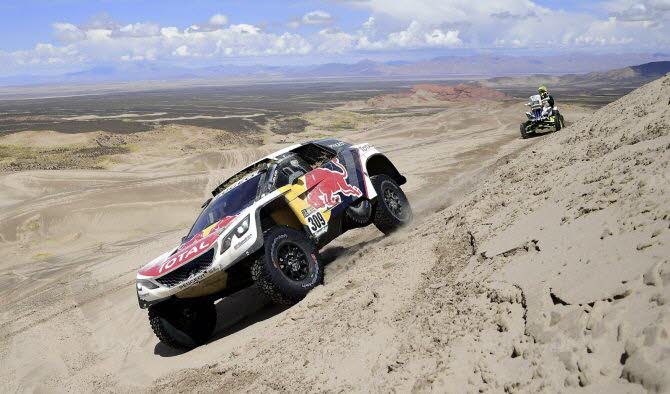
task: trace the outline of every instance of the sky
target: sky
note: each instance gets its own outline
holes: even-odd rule
[[[670,0],[537,1],[523,0],[331,0],[325,1],[145,0],[3,0],[0,4],[0,76],[27,74],[54,74],[104,66],[140,63],[167,64],[186,68],[220,64],[312,64],[330,62],[353,62],[363,59],[384,60],[412,60],[437,56],[482,53],[517,54],[585,51],[611,53],[670,52]]]

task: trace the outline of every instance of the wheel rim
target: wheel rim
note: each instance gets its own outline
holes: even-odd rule
[[[291,280],[296,281],[301,281],[308,277],[309,271],[309,264],[307,256],[303,250],[293,243],[284,243],[279,249],[277,253],[277,257],[280,269],[285,276]]]
[[[388,187],[383,190],[383,197],[385,204],[392,215],[398,219],[403,220],[405,215],[404,203],[403,199],[397,191],[392,188]]]
[[[194,327],[195,323],[198,319],[200,314],[198,310],[189,306],[186,306],[177,313],[175,322],[178,327],[182,329],[186,330],[190,333]]]

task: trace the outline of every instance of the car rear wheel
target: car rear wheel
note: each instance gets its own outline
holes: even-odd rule
[[[265,295],[274,303],[286,305],[292,305],[304,298],[310,290],[323,283],[324,270],[322,262],[318,259],[316,246],[303,232],[287,227],[274,227],[264,235],[264,252],[252,263],[251,272],[253,280]]]
[[[378,196],[374,213],[373,222],[378,229],[387,235],[406,225],[412,221],[412,212],[410,204],[406,196],[394,179],[386,175],[377,175],[370,178]]]
[[[555,116],[555,131],[557,132],[561,130],[562,128],[562,118],[559,112],[557,112]]]
[[[370,201],[366,199],[363,199],[357,203],[350,206],[345,210],[347,221],[350,227],[362,227],[366,226],[370,223],[372,219],[373,213],[372,205]]]
[[[152,329],[160,341],[169,346],[178,349],[192,349],[205,343],[210,339],[216,325],[217,314],[214,303],[209,301],[197,301],[171,300],[149,307],[149,319]]]

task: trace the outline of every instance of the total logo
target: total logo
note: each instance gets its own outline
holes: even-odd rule
[[[183,250],[178,254],[165,261],[159,268],[158,273],[159,274],[171,269],[175,265],[179,266],[193,258],[198,256],[211,247],[216,241],[218,234],[214,233],[200,242],[191,245],[190,247]]]
[[[156,277],[167,272],[183,265],[207,251],[215,244],[219,235],[218,232],[212,232],[209,236],[199,239],[194,239],[183,245],[183,247],[174,254],[161,263],[157,263],[145,266],[139,272],[140,275],[151,277]]]

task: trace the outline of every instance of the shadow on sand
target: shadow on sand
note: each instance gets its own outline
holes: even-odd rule
[[[287,310],[291,306],[274,305],[267,300],[258,288],[254,285],[222,299],[216,303],[217,315],[217,325],[209,344],[240,331],[254,324],[271,318]],[[320,252],[320,257],[324,264],[328,265],[340,257],[354,254],[366,246],[385,238],[381,235],[377,238],[348,247],[336,246],[326,248]],[[174,349],[159,341],[154,348],[154,354],[164,357],[174,357],[185,353],[190,350]]]
[[[274,305],[268,302],[260,291],[256,286],[252,286],[220,300],[216,303],[217,315],[217,324],[212,337],[209,343],[214,342],[220,339],[233,334],[254,324],[270,318],[289,308],[285,306]],[[154,354],[164,357],[171,357],[180,355],[189,351],[185,350],[174,349],[158,341],[154,349]]]

